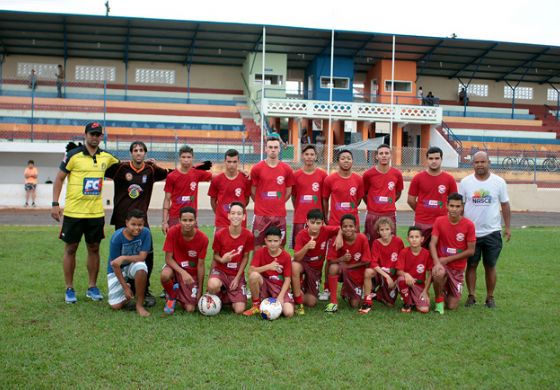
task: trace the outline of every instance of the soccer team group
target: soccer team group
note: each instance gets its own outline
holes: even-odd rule
[[[489,157],[482,151],[473,156],[474,173],[461,180],[459,193],[454,178],[441,169],[443,151],[433,146],[426,153],[427,168],[413,177],[406,200],[415,213],[414,224],[407,231],[408,247],[396,234],[396,203],[403,191],[402,173],[391,165],[391,147],[383,144],[377,148],[377,164],[360,176],[352,170],[353,156],[350,150],[340,150],[336,156],[337,170],[330,175],[316,166],[317,152],[313,145],[302,146],[303,167],[296,171],[279,159],[280,143],[279,138],[268,138],[265,145],[266,159],[253,166],[249,175],[239,171],[239,152],[231,148],[225,153],[223,174],[214,175],[209,171],[211,163],[193,164],[194,150],[184,145],[179,151],[180,164],[175,170],[167,170],[146,159],[147,146],[139,140],[130,145],[131,160],[122,162],[99,147],[103,128],[95,121],[85,126],[85,143],[67,151],[53,186],[52,217],[63,222],[59,237],[65,242],[63,265],[66,284],[66,303],[75,303],[77,299],[73,284],[77,248],[83,236],[87,244],[89,285],[86,296],[94,300],[102,300],[103,296],[96,285],[99,268],[99,245],[104,236],[104,213],[101,194],[104,176],[113,179],[115,188],[112,224],[116,229],[111,238],[107,267],[108,301],[113,310],[133,305],[140,316],[149,316],[147,309],[156,302],[149,289],[153,263],[153,247],[147,212],[155,182],[166,179],[162,218],[165,260],[160,276],[166,299],[164,312],[172,316],[178,304],[187,312],[193,312],[203,292],[218,295],[235,313],[249,316],[258,314],[260,302],[267,297],[277,298],[285,317],[305,314],[305,307],[314,307],[319,300],[329,300],[325,312],[337,313],[340,282],[342,299],[363,314],[369,313],[375,300],[391,307],[396,306],[398,295],[402,298],[401,312],[430,312],[430,288],[432,284],[435,298],[434,312],[458,308],[466,272],[469,295],[465,306],[475,305],[476,268],[482,258],[486,274],[487,290],[486,307],[495,308],[493,293],[496,281],[496,263],[502,247],[501,209],[504,219],[506,240],[510,238],[510,209],[505,180],[489,172]],[[205,260],[210,239],[196,226],[199,182],[210,182],[208,194],[215,217],[212,264],[207,279]],[[293,202],[292,240],[293,256],[286,251],[286,202]],[[248,230],[246,206],[251,199],[255,204],[252,231]],[[361,201],[366,203],[365,234],[361,233],[358,208]],[[61,209],[58,202],[65,179],[67,183],[65,209]],[[253,304],[247,309],[248,295]]]

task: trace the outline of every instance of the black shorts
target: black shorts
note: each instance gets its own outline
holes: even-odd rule
[[[473,256],[468,258],[468,265],[473,266],[478,265],[482,256],[483,264],[490,267],[495,267],[502,249],[502,242],[501,231],[495,231],[485,236],[477,237],[476,240],[475,252]]]
[[[81,242],[82,235],[85,236],[86,243],[99,243],[104,237],[104,217],[94,218],[76,218],[65,216],[63,218],[63,222],[59,238],[69,244]]]
[[[25,191],[29,191],[37,189],[36,188],[36,184],[30,183],[26,183],[24,187],[25,189]]]

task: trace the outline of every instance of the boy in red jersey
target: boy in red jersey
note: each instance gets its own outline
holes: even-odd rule
[[[266,143],[266,150],[267,158],[253,166],[250,173],[251,187],[251,196],[255,204],[254,209],[253,231],[256,250],[264,244],[264,232],[271,226],[275,226],[279,228],[282,234],[282,247],[286,242],[286,209],[285,202],[291,197],[292,187],[294,183],[293,172],[290,166],[284,163],[279,160],[280,146],[280,141],[276,138],[269,137]]]
[[[230,149],[225,152],[225,172],[213,177],[208,190],[208,194],[211,206],[215,214],[215,226],[216,232],[231,225],[228,216],[229,209],[232,202],[241,202],[245,207],[248,203],[251,192],[251,187],[249,179],[246,175],[238,171],[239,159],[239,152],[234,149]],[[246,217],[242,222],[242,227],[246,227]]]
[[[395,227],[392,220],[387,217],[382,217],[376,221],[375,228],[380,238],[376,239],[372,246],[372,250],[371,263],[364,273],[364,301],[359,311],[362,314],[368,314],[373,305],[373,295],[379,301],[391,307],[394,306],[397,294],[396,285],[396,264],[398,259],[398,255],[404,247],[403,241],[399,237],[394,235]],[[372,279],[375,280],[376,289],[376,294],[372,294],[373,286]]]
[[[408,314],[414,308],[420,312],[425,313],[429,312],[430,303],[429,294],[429,289],[431,282],[431,271],[433,264],[429,251],[421,246],[423,238],[421,228],[412,225],[408,230],[407,238],[410,246],[400,251],[396,267],[398,276],[397,283],[404,305],[401,311]]]
[[[215,233],[213,244],[213,262],[209,277],[207,289],[210,294],[220,294],[223,303],[231,302],[233,310],[236,314],[241,314],[245,308],[247,300],[246,293],[246,286],[244,274],[246,266],[248,262],[248,258],[254,246],[252,233],[241,225],[246,218],[244,203],[232,202],[229,206],[228,218],[230,222],[229,227],[220,230]]]
[[[168,174],[164,189],[165,195],[163,203],[162,230],[166,235],[169,228],[179,223],[179,213],[181,208],[186,207],[192,207],[195,211],[197,210],[198,186],[198,182],[209,182],[212,178],[212,173],[205,171],[200,168],[193,168],[192,164],[195,151],[190,147],[186,145],[179,149],[180,166]]]
[[[286,317],[293,317],[294,311],[293,300],[289,291],[291,280],[291,257],[281,246],[282,234],[281,230],[275,226],[271,226],[265,231],[264,235],[265,247],[256,250],[249,269],[249,285],[252,296],[252,307],[242,313],[246,316],[251,316],[260,312],[259,306],[262,300],[269,297],[276,298],[278,302],[282,305],[282,314]]]
[[[163,312],[171,316],[174,312],[177,299],[186,312],[193,312],[199,300],[204,283],[205,261],[208,243],[208,237],[197,228],[196,213],[195,209],[191,207],[185,207],[180,209],[180,223],[169,229],[164,244],[165,260],[166,264],[162,270],[160,278],[167,295],[167,301]]]
[[[364,193],[365,193],[364,200],[367,206],[367,211],[364,230],[371,246],[379,236],[375,226],[376,221],[382,217],[387,217],[391,219],[396,227],[396,203],[400,198],[403,188],[403,179],[401,171],[395,168],[391,167],[391,150],[388,144],[383,144],[377,147],[377,165],[363,173]],[[395,230],[392,234],[396,234]]]
[[[444,306],[452,310],[456,309],[460,300],[461,296],[465,270],[468,258],[474,254],[476,242],[475,228],[473,222],[462,216],[464,207],[462,194],[457,193],[451,193],[447,200],[448,215],[437,218],[434,223],[430,245],[430,251],[434,265],[432,271],[435,295],[435,311],[444,315]]]
[[[446,215],[446,206],[448,195],[457,191],[457,185],[453,176],[443,171],[441,168],[443,153],[441,149],[437,147],[430,147],[426,153],[428,164],[427,170],[416,174],[410,184],[407,202],[415,213],[414,225],[422,229],[424,239],[423,246],[428,249],[431,236],[432,226],[437,217]]]
[[[314,145],[307,145],[303,147],[302,156],[304,165],[301,169],[297,170],[294,174],[295,183],[292,192],[292,201],[294,209],[292,232],[292,248],[295,248],[295,241],[298,233],[304,229],[308,212],[313,209],[318,209],[322,212],[322,192],[323,182],[327,175],[326,172],[316,167],[317,155],[316,150]]]
[[[338,301],[337,296],[338,282],[342,275],[343,285],[341,294],[343,298],[347,299],[351,307],[355,308],[359,305],[362,298],[362,288],[364,280],[364,267],[371,262],[371,256],[367,237],[363,234],[357,232],[356,221],[356,217],[351,214],[346,214],[341,217],[341,226],[343,241],[342,247],[338,250],[334,247],[329,248],[328,254],[329,266],[328,282],[330,293],[330,302],[326,307],[325,312],[334,313],[338,311]]]
[[[335,237],[339,237],[339,244],[337,250],[342,244],[342,235],[339,227],[324,225],[324,216],[320,209],[312,209],[307,214],[306,229],[299,232],[295,240],[294,259],[292,263],[292,289],[296,306],[296,311],[298,315],[305,315],[304,304],[313,308],[316,304],[320,286],[323,266],[329,240]]]

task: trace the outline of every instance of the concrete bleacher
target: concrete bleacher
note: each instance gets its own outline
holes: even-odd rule
[[[450,105],[446,104],[444,105],[440,105],[443,111],[443,116],[454,117],[470,117],[481,118],[504,119],[533,120],[535,119],[535,115],[531,114],[527,108],[516,108],[512,119],[512,112],[511,108],[501,107],[494,107],[470,106],[465,107],[461,105]]]

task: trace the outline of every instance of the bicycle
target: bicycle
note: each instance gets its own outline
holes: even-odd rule
[[[518,158],[513,156],[504,158],[502,162],[502,167],[506,169],[512,170],[517,168],[523,170],[533,170],[535,166],[535,159],[524,157],[523,155]]]
[[[554,156],[549,156],[543,161],[542,165],[545,170],[549,172],[554,172],[560,169],[560,159],[559,159]]]

